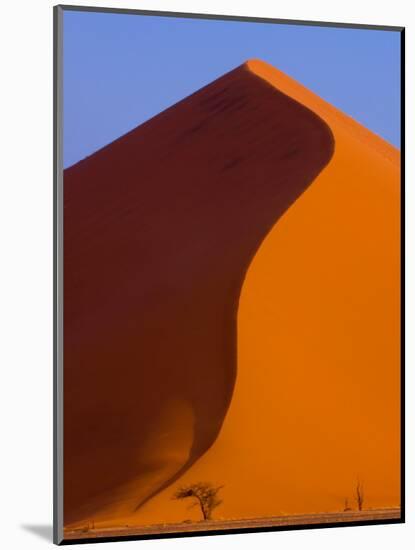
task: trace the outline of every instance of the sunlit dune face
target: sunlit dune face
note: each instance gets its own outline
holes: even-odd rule
[[[186,483],[201,479],[212,479],[224,484],[223,503],[216,516],[226,518],[247,517],[343,510],[346,505],[356,508],[356,485],[359,480],[365,487],[365,508],[399,507],[400,499],[400,212],[400,187],[399,152],[281,73],[259,61],[247,63],[250,70],[313,110],[329,124],[335,138],[335,153],[327,167],[273,228],[252,261],[243,285],[238,313],[238,374],[233,399],[219,438],[211,449],[179,482]],[[167,491],[143,509],[139,521],[151,522],[160,507],[174,521],[177,511],[168,514]]]

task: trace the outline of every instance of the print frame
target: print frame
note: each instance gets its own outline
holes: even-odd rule
[[[405,326],[405,170],[405,28],[401,27],[277,19],[174,12],[168,12],[133,9],[91,7],[71,5],[59,5],[54,7],[54,386],[53,390],[54,408],[54,544],[69,544],[193,536],[320,528],[333,527],[401,523],[405,522],[405,440],[404,433],[405,383],[404,340]],[[305,519],[296,524],[273,525],[269,524],[250,526],[239,522],[237,526],[230,525],[220,528],[198,529],[194,531],[165,531],[146,533],[88,536],[80,531],[78,537],[65,538],[63,532],[63,431],[64,410],[63,406],[64,376],[63,358],[64,348],[64,327],[63,318],[65,305],[63,296],[64,274],[63,249],[64,232],[63,199],[63,50],[63,14],[72,11],[130,15],[139,17],[156,16],[171,18],[183,18],[199,20],[252,22],[276,25],[316,26],[320,27],[358,29],[370,31],[382,30],[393,31],[400,34],[400,102],[401,106],[400,121],[400,139],[401,143],[400,166],[400,268],[401,278],[400,283],[401,353],[400,377],[400,517],[391,518],[349,519],[345,521],[321,521],[307,523]]]

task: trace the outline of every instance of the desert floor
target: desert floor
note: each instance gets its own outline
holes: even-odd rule
[[[219,531],[247,529],[269,527],[299,526],[333,524],[337,523],[342,524],[352,522],[363,522],[393,520],[401,520],[401,508],[386,508],[380,509],[327,513],[277,516],[266,518],[243,519],[233,520],[210,520],[195,522],[186,522],[167,524],[156,524],[140,528],[127,526],[117,528],[95,529],[90,525],[70,530],[65,528],[64,540],[75,540],[89,538],[139,536],[146,535],[206,531]]]

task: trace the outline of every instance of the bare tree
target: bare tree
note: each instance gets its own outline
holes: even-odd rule
[[[362,483],[358,480],[356,484],[356,500],[359,511],[363,510],[364,496],[364,490],[363,483]]]
[[[344,503],[344,511],[351,511],[351,506],[350,508],[348,498],[345,498]]]
[[[93,518],[92,523],[91,524],[88,520],[88,523],[79,530],[82,530],[80,531],[85,533],[90,531],[91,530],[95,530],[95,522]]]
[[[223,502],[218,499],[217,495],[219,491],[223,486],[214,487],[213,485],[207,482],[199,482],[194,484],[181,487],[175,493],[172,498],[175,499],[196,498],[194,505],[199,504],[204,520],[208,520],[211,519],[212,511]]]

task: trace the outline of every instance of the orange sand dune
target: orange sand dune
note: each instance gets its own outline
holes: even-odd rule
[[[329,128],[315,113],[270,85],[246,66],[241,66],[71,168],[64,174],[64,406],[64,525],[93,521],[98,524],[162,520],[163,513],[174,515],[181,507],[170,501],[170,488],[163,493],[160,507],[148,515],[155,494],[168,487],[210,448],[220,431],[233,392],[237,357],[237,309],[242,283],[256,250],[277,220],[305,190],[331,158],[334,142]],[[238,482],[255,483],[251,473],[262,466],[274,436],[268,431],[278,419],[265,404],[256,384],[266,383],[273,395],[290,389],[283,372],[290,367],[279,346],[270,351],[258,338],[277,328],[274,318],[265,319],[261,296],[278,290],[286,297],[297,290],[284,280],[268,283],[258,268],[267,274],[278,263],[278,276],[283,277],[284,263],[279,243],[270,261],[253,263],[241,301],[237,392],[218,449],[225,440],[226,454],[218,453],[216,446],[195,468],[196,476],[225,483],[228,494],[223,513],[238,515],[242,501]],[[237,456],[250,434],[252,421],[265,431],[252,441],[257,450],[249,456]],[[252,363],[251,352],[263,353],[264,364]],[[251,299],[258,307],[256,319],[246,308]],[[284,407],[284,416],[296,416],[296,408]],[[279,296],[269,307],[280,313]]]
[[[236,386],[230,407],[219,436],[214,445],[180,480],[150,501],[134,516],[124,519],[128,522],[148,523],[198,517],[197,509],[187,510],[187,502],[171,502],[170,497],[178,485],[203,480],[226,485],[222,491],[223,503],[216,511],[216,518],[231,518],[343,510],[345,497],[354,507],[354,488],[358,478],[364,483],[366,507],[391,507],[400,505],[400,183],[399,152],[388,144],[287,76],[262,61],[249,61],[246,67],[256,76],[311,109],[329,125],[335,140],[335,153],[330,163],[272,229],[251,264],[244,283],[238,311],[238,354]]]

